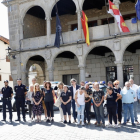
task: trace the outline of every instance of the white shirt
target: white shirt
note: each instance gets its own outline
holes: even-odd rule
[[[138,99],[138,93],[139,87],[135,84],[133,84],[131,88],[130,86],[131,89],[135,91],[135,97],[134,101],[136,102]]]
[[[73,86],[73,99],[75,100],[76,89],[76,85],[75,88]]]
[[[83,92],[81,95],[79,89],[78,92],[78,97],[77,101],[79,105],[85,105],[85,94]]]

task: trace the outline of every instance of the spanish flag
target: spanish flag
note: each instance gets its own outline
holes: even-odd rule
[[[89,34],[88,23],[88,19],[84,12],[82,10],[81,24],[82,22],[83,31],[87,45],[89,46],[90,45]]]

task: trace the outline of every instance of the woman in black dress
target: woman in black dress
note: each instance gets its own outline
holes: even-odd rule
[[[39,84],[37,82],[34,86],[34,93],[32,94],[33,102],[34,102],[33,107],[33,111],[37,118],[36,122],[41,122],[41,115],[43,111],[42,101],[43,97],[43,95],[41,91],[40,90]]]
[[[121,124],[122,116],[122,101],[120,98],[117,102],[117,115],[119,123],[120,124]],[[119,81],[117,80],[115,81],[113,82],[115,83],[113,83],[115,87],[114,86],[114,90],[115,92],[120,94],[121,90],[121,88],[119,86]]]
[[[53,108],[54,102],[55,93],[53,89],[52,87],[51,89],[51,84],[48,80],[45,84],[43,92],[44,96],[45,104],[47,109],[47,113],[48,119],[47,117],[47,122],[51,122],[49,121],[54,122],[54,118],[53,120],[54,114]]]

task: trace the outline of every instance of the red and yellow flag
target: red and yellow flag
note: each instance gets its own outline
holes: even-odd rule
[[[89,46],[90,45],[89,34],[88,23],[88,19],[84,12],[82,10],[81,24],[82,22],[83,31],[87,45]]]
[[[120,32],[130,32],[128,27],[127,27],[123,18],[119,10],[116,5],[109,0],[109,9],[108,13],[109,13],[116,19],[118,26],[120,30]]]

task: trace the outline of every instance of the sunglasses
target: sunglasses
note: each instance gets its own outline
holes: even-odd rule
[[[116,84],[114,85],[119,85],[117,84]]]

